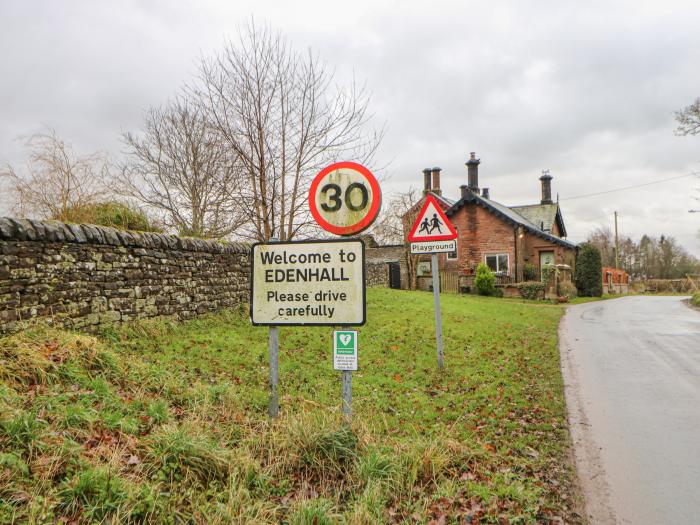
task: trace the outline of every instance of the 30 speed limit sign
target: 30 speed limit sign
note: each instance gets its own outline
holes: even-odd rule
[[[311,212],[314,218],[321,227],[333,234],[347,236],[356,234],[364,230],[372,224],[378,215],[381,204],[381,193],[378,182],[371,172],[362,165],[352,162],[338,162],[323,169],[316,177],[312,183],[309,195],[309,203]]]

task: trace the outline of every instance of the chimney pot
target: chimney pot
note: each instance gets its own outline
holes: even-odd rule
[[[470,192],[470,190],[468,186],[466,185],[461,185],[460,187],[461,193],[461,197],[464,198],[468,196]]]
[[[542,174],[539,179],[541,182],[541,204],[552,204],[553,202],[551,196],[551,181],[553,177],[550,175],[549,170],[542,170]]]
[[[432,170],[432,186],[431,191],[437,195],[441,195],[440,180],[440,176],[441,168],[435,166]]]
[[[425,168],[424,170],[423,168],[424,182],[424,192],[426,192],[430,191],[431,187],[431,171],[429,168]]]
[[[482,192],[482,196],[486,199],[490,199],[489,190],[489,188],[483,188]]]
[[[465,163],[468,168],[468,184],[469,190],[479,195],[480,191],[478,185],[478,167],[480,163],[480,159],[477,158],[475,152],[470,152],[470,159]]]

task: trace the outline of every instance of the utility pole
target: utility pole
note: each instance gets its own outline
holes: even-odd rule
[[[619,257],[619,249],[618,226],[618,215],[617,211],[614,212],[615,226],[615,264],[616,268],[620,268]]]

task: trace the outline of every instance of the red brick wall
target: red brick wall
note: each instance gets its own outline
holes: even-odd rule
[[[447,270],[461,270],[465,269],[469,272],[473,272],[478,264],[485,261],[485,255],[509,253],[509,273],[513,274],[515,267],[515,238],[513,226],[486,209],[473,203],[468,203],[449,218],[458,232],[458,259],[444,262]]]

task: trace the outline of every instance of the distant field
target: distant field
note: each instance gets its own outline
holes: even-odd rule
[[[340,383],[331,361],[331,328],[281,328],[281,417],[271,425],[267,420],[267,329],[252,327],[244,313],[228,312],[181,324],[144,322],[93,338],[39,327],[0,340],[0,523],[288,523],[292,524],[367,523],[577,523],[574,498],[556,334],[563,308],[469,296],[443,295],[446,372],[437,373],[431,293],[370,289],[368,293],[368,324],[360,329],[360,371],[354,374],[353,427],[346,428],[339,417]]]

